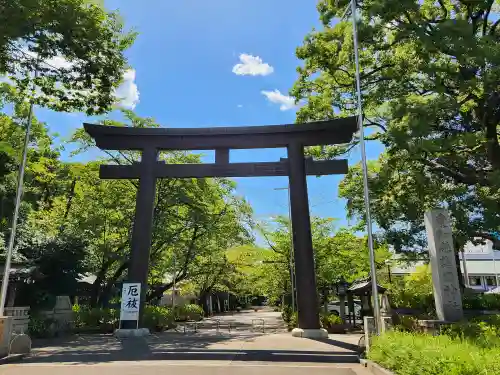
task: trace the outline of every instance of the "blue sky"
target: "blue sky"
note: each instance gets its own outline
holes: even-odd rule
[[[297,77],[296,68],[300,63],[295,56],[295,49],[302,43],[304,36],[319,24],[315,1],[255,0],[250,2],[239,0],[215,0],[209,1],[189,0],[175,1],[153,0],[112,0],[104,2],[108,9],[119,9],[127,27],[139,32],[137,40],[127,53],[131,68],[120,91],[126,105],[132,107],[139,116],[153,117],[165,127],[194,127],[260,125],[294,123],[295,110],[286,95]],[[287,186],[287,179],[279,177],[239,178],[237,192],[248,200],[254,208],[256,218],[264,219],[277,214],[287,215],[288,211],[287,192],[273,189]],[[346,225],[345,202],[338,198],[338,184],[343,176],[308,177],[309,195],[312,215],[339,218],[339,225]],[[63,114],[37,108],[37,116],[48,123],[51,131],[59,133],[63,141],[88,118],[80,114]],[[231,152],[231,161],[276,161],[287,155],[284,149],[268,150],[240,150]],[[367,150],[369,158],[376,158],[382,149],[380,145],[369,144]],[[352,165],[359,160],[359,149],[355,149],[349,160]],[[107,117],[120,119],[120,113],[111,113]],[[213,160],[213,154],[208,153],[206,161]]]

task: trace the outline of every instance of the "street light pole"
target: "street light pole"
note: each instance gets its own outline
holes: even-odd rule
[[[377,335],[381,333],[381,321],[380,306],[378,296],[378,290],[374,249],[372,227],[370,207],[369,189],[368,184],[368,172],[364,134],[362,103],[360,76],[359,51],[358,41],[357,20],[357,11],[356,0],[351,0],[350,4],[351,8],[351,15],[352,21],[355,64],[355,70],[356,84],[359,139],[361,151],[363,177],[364,199],[369,251],[373,301],[375,326]],[[344,14],[343,18],[348,14],[348,9]]]
[[[294,254],[293,235],[292,231],[291,212],[291,203],[290,190],[288,186],[283,188],[276,188],[273,190],[287,190],[288,194],[288,228],[291,246],[290,247],[289,265],[291,278],[291,287],[292,307],[292,311],[295,311],[295,285],[294,258]]]
[[[10,273],[11,264],[16,232],[20,206],[23,190],[23,184],[29,144],[33,114],[33,103],[31,103],[29,109],[25,134],[24,147],[22,159],[19,169],[15,204],[10,235],[9,240],[4,268],[4,273],[2,283],[0,299],[0,316],[4,316],[4,311],[8,286]]]
[[[18,180],[14,210],[9,241],[6,254],[6,258],[4,268],[4,272],[0,294],[0,317],[4,315],[4,311],[9,281],[11,264],[16,232],[20,206],[23,192],[23,187],[24,177],[30,138],[34,107],[32,99],[29,108],[26,127],[22,160],[19,167]],[[35,71],[35,79],[37,76],[37,71]]]

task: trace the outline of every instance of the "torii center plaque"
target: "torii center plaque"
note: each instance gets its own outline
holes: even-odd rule
[[[146,294],[153,216],[153,208],[156,191],[156,178],[188,178],[266,176],[289,176],[291,214],[297,285],[298,325],[306,333],[319,331],[320,327],[307,189],[306,175],[346,174],[348,169],[347,160],[316,161],[304,158],[304,146],[343,144],[350,142],[357,127],[357,117],[349,117],[302,124],[243,127],[189,128],[134,128],[84,124],[85,129],[99,148],[109,150],[138,150],[142,152],[141,162],[130,165],[101,165],[100,177],[106,179],[139,179],[134,226],[132,235],[130,263],[127,282],[142,284],[141,298],[143,303]],[[287,148],[289,158],[274,162],[244,163],[230,163],[229,154],[230,149],[253,149],[258,148]],[[163,150],[215,150],[215,164],[166,164],[158,159],[158,153]],[[122,326],[126,327],[128,322],[123,322]]]

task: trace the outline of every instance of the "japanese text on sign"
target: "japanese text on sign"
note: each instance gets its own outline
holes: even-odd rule
[[[140,303],[141,287],[141,283],[124,283],[122,290],[121,308],[120,315],[120,320],[138,320],[139,316]]]
[[[434,294],[438,319],[446,321],[459,321],[463,316],[460,288],[458,280],[456,257],[454,246],[451,222],[448,212],[444,209],[435,209],[437,210],[427,211],[424,218],[428,240],[430,260],[433,277]]]

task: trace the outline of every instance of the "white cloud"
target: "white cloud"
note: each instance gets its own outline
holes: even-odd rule
[[[60,56],[54,56],[54,57],[44,60],[44,62],[53,67],[57,69],[69,69],[73,67],[74,63],[71,62],[65,59],[64,57]]]
[[[233,66],[232,72],[238,75],[248,75],[255,76],[259,75],[264,76],[271,74],[274,70],[274,68],[268,64],[263,62],[263,60],[259,57],[243,53],[239,55],[240,63]]]
[[[8,76],[4,75],[0,75],[0,84],[2,83],[6,83],[12,85],[13,83],[13,82]]]
[[[69,69],[73,67],[75,62],[71,62],[66,59],[62,56],[60,55],[56,55],[56,56],[46,59],[43,60],[42,63],[47,65],[52,68],[59,69]],[[38,59],[38,54],[29,50],[25,47],[21,48],[23,54],[30,56],[33,59]]]
[[[124,72],[122,82],[119,87],[115,91],[115,97],[118,99],[117,106],[128,109],[134,109],[139,101],[139,91],[135,82],[136,74],[135,69],[129,69]],[[57,69],[71,69],[75,64],[75,62],[69,61],[62,56],[58,55],[42,61],[51,67]],[[26,48],[22,48],[23,53],[28,55],[35,59],[39,56],[37,53],[30,51]],[[6,82],[11,84],[12,82],[8,77],[0,76],[0,83]],[[85,94],[88,90],[80,90],[79,93]],[[71,72],[72,75],[79,75],[75,72]],[[71,95],[71,91],[67,94]]]
[[[296,107],[294,98],[283,94],[278,90],[277,89],[273,91],[266,91],[264,90],[260,92],[272,103],[281,105],[280,106],[280,111],[285,111],[290,110]]]
[[[238,104],[237,106],[238,108],[242,108],[244,106],[242,104]]]
[[[135,69],[130,69],[125,72],[123,77],[123,81],[119,87],[115,90],[115,96],[119,99],[118,106],[128,109],[134,109],[139,101],[139,91],[137,86],[135,82],[136,74]]]

